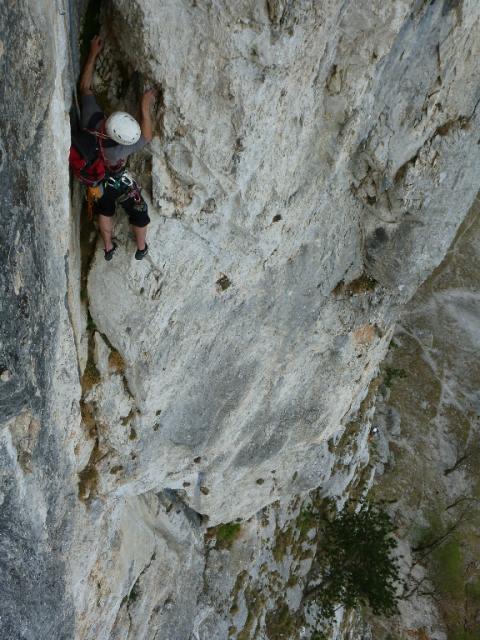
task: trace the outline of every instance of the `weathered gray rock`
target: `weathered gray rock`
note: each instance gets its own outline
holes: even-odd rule
[[[98,248],[87,283],[91,324],[81,295],[80,192],[74,189],[71,207],[66,164],[72,69],[78,70],[78,54],[67,55],[67,42],[77,39],[76,23],[85,3],[5,2],[1,8],[0,62],[7,70],[1,124],[0,193],[2,197],[0,395],[0,567],[2,574],[0,635],[8,640],[57,638],[91,640],[225,637],[228,599],[243,552],[260,537],[254,526],[244,527],[246,545],[236,558],[205,553],[202,535],[208,525],[250,516],[266,505],[319,486],[340,503],[365,469],[370,413],[364,414],[349,447],[338,446],[347,423],[355,416],[388,345],[400,309],[445,254],[474,197],[480,150],[477,73],[479,8],[472,2],[284,2],[191,3],[111,0],[102,15],[107,46],[95,80],[109,108],[133,108],[135,93],[143,84],[161,86],[161,103],[156,113],[157,139],[131,164],[151,202],[150,255],[138,264],[124,219],[116,222],[120,248],[110,264]],[[277,571],[269,550],[248,558],[252,579],[267,556],[271,573]],[[299,606],[299,589],[291,589],[288,602],[292,610]],[[239,631],[248,614],[244,606],[234,619]],[[222,608],[212,610],[212,600],[223,590]],[[288,580],[289,558],[280,567],[281,579]]]
[[[66,301],[69,273],[68,257],[70,234],[67,157],[69,134],[68,118],[65,108],[63,78],[68,83],[68,73],[65,67],[65,32],[54,2],[6,2],[0,8],[0,60],[2,76],[0,187],[2,231],[0,242],[0,310],[2,329],[0,348],[0,568],[1,579],[0,636],[6,640],[70,639],[74,634],[74,616],[71,591],[68,586],[66,558],[71,549],[73,522],[70,514],[76,501],[74,446],[80,439],[78,365]]]
[[[143,496],[115,500],[108,503],[92,503],[82,519],[78,519],[74,546],[76,553],[70,564],[71,586],[75,595],[76,629],[74,637],[89,640],[100,638],[122,639],[126,637],[137,638],[189,638],[198,595],[201,589],[204,562],[203,541],[198,533],[198,524],[174,497],[163,494],[148,494]]]
[[[150,257],[136,264],[123,219],[117,224],[121,250],[112,265],[96,258],[89,280],[90,310],[97,325],[127,362],[126,378],[138,412],[131,421],[137,435],[134,462],[129,459],[121,476],[108,475],[109,464],[122,464],[126,452],[105,442],[106,457],[102,460],[100,494],[131,495],[161,487],[184,490],[186,502],[216,522],[248,516],[281,495],[292,494],[323,483],[330,474],[326,441],[350,418],[384,354],[396,310],[441,259],[473,199],[478,163],[478,87],[473,81],[478,9],[466,4],[462,11],[448,10],[448,4],[397,3],[389,9],[382,3],[298,3],[293,5],[241,3],[219,6],[128,2],[114,1],[109,18],[123,56],[141,71],[146,81],[161,86],[165,108],[153,149]],[[255,483],[282,469],[278,482]],[[115,76],[104,65],[103,75],[115,84]]]

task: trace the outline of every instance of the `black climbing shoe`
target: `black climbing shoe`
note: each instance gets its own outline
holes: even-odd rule
[[[148,251],[148,247],[147,243],[145,243],[145,247],[143,250],[137,249],[135,255],[135,259],[138,260],[142,260],[145,255],[147,255]]]
[[[106,261],[110,261],[113,257],[113,255],[117,247],[117,245],[114,241],[112,249],[108,250],[109,251],[104,250],[104,256]]]

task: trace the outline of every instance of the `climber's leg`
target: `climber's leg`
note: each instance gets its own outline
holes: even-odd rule
[[[147,227],[140,227],[133,225],[132,224],[132,229],[135,236],[136,245],[139,250],[143,250],[145,247],[145,241],[146,237]]]
[[[148,206],[138,190],[135,190],[129,198],[121,203],[129,218],[135,238],[137,246],[137,251],[135,255],[136,259],[141,259],[147,252],[146,236],[147,226],[150,221],[148,214]]]
[[[102,239],[104,243],[104,248],[106,252],[110,251],[113,247],[112,237],[113,225],[113,218],[110,216],[106,216],[102,214],[98,215],[99,228]]]
[[[94,214],[98,215],[99,230],[103,241],[106,254],[112,250],[114,246],[112,239],[113,223],[113,218],[115,211],[115,206],[117,193],[107,186],[104,189],[103,195],[93,203],[93,210]]]

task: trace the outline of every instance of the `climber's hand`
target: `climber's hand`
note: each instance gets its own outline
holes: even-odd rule
[[[96,61],[99,54],[103,48],[103,40],[97,35],[91,40],[89,53],[87,57],[81,74],[79,86],[81,95],[93,95],[93,77]]]
[[[157,96],[157,92],[153,89],[148,89],[150,90],[145,91],[141,99],[141,105],[142,109],[146,109],[149,110],[153,105],[155,101]]]
[[[99,55],[103,48],[103,40],[97,35],[91,40],[90,47],[90,52],[93,56],[97,57]]]

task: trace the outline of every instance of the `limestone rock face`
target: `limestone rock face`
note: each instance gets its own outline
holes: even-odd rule
[[[309,530],[304,530],[294,558],[279,544],[264,552],[261,546],[280,524],[296,540],[293,522],[302,512],[284,507],[292,497],[315,487],[341,504],[366,468],[369,419],[362,402],[383,358],[400,311],[445,254],[474,198],[480,156],[477,70],[480,8],[475,1],[266,1],[203,2],[138,0],[104,2],[100,18],[107,49],[97,65],[96,88],[106,107],[133,110],[135,94],[147,85],[159,88],[155,141],[130,164],[150,204],[149,256],[137,263],[125,218],[117,216],[118,251],[108,264],[99,245],[91,264],[86,260],[78,185],[70,193],[67,167],[70,97],[79,55],[67,45],[78,40],[77,22],[86,2],[5,1],[0,8],[0,63],[6,71],[0,120],[1,285],[0,402],[0,636],[8,640],[224,639],[229,632],[229,598],[237,588],[236,632],[253,635],[251,603],[255,585],[266,585],[261,563],[278,582],[266,606],[272,607],[294,569],[302,580],[309,572]],[[278,499],[267,525],[249,520],[234,552],[206,553],[205,526],[249,518]],[[246,563],[255,579],[241,595],[235,573]],[[301,588],[291,581],[286,609],[300,607]],[[264,611],[258,613],[262,630],[268,627]],[[356,416],[359,422],[351,439],[348,430]]]
[[[71,591],[67,585],[66,555],[72,541],[72,519],[69,515],[76,501],[74,446],[81,439],[80,428],[78,365],[67,303],[70,272],[68,259],[70,238],[68,168],[66,164],[69,142],[69,121],[65,107],[63,79],[68,83],[68,71],[65,66],[66,34],[54,3],[33,0],[21,3],[7,2],[0,6],[0,63],[2,70],[2,106],[0,116],[0,211],[2,230],[0,242],[0,306],[1,328],[0,351],[0,553],[1,595],[0,636],[6,639],[73,638],[74,616]]]
[[[144,83],[160,87],[162,103],[157,114],[157,137],[152,145],[150,255],[141,263],[135,262],[124,219],[117,224],[121,247],[116,260],[105,264],[99,251],[89,277],[90,312],[99,330],[120,353],[126,364],[127,397],[108,380],[98,396],[115,397],[136,437],[126,448],[111,440],[120,416],[110,411],[101,414],[106,428],[99,492],[103,494],[133,495],[161,487],[181,491],[184,501],[215,523],[248,516],[276,498],[323,484],[332,466],[326,443],[352,415],[385,352],[399,304],[407,300],[443,256],[474,197],[478,160],[478,89],[473,71],[479,41],[475,36],[479,10],[472,4],[399,2],[313,3],[170,3],[114,1],[106,22],[116,41],[116,55],[140,71]],[[105,61],[100,81],[116,82]],[[121,474],[108,474],[111,464],[123,466]]]

